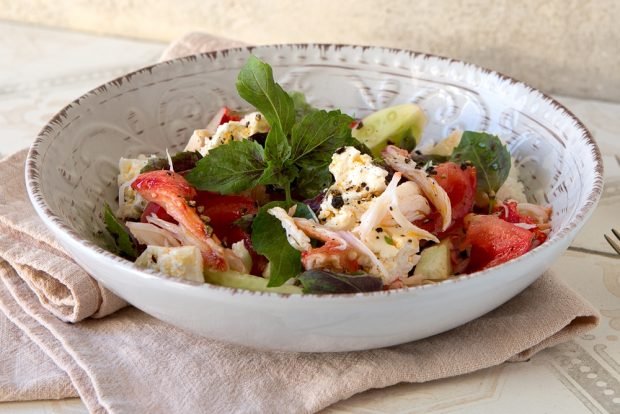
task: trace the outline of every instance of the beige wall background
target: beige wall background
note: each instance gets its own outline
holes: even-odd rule
[[[0,19],[12,20],[85,31],[161,41],[170,41],[189,31],[199,30],[253,44],[297,42],[327,42],[398,47],[453,57],[494,69],[524,81],[549,93],[620,101],[620,0],[497,0],[398,0],[386,1],[364,0],[267,1],[249,0],[116,0],[98,1],[76,0],[0,0]]]

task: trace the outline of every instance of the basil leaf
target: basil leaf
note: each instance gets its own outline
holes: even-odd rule
[[[202,155],[196,151],[193,152],[185,151],[174,154],[171,158],[174,170],[178,172],[190,170],[194,168],[199,160],[202,159]],[[166,157],[161,157],[157,158],[153,158],[149,159],[146,165],[141,169],[140,173],[143,173],[158,170],[166,170],[170,168],[168,158]]]
[[[274,166],[275,168],[282,167],[289,158],[291,154],[291,147],[285,135],[279,125],[275,125],[270,129],[265,142],[265,158],[269,160],[269,164]]]
[[[351,275],[331,272],[318,269],[312,269],[304,272],[297,276],[303,287],[303,293],[330,293],[334,294],[341,293],[353,293],[379,291],[383,288],[383,282],[380,277],[368,275],[369,274]]]
[[[237,79],[236,86],[239,95],[263,114],[271,127],[278,125],[286,136],[290,131],[295,120],[295,112],[292,98],[283,90],[281,86],[274,81],[272,69],[268,64],[251,55],[246,63],[240,71]]]
[[[301,254],[290,245],[286,237],[286,233],[279,220],[267,212],[274,207],[290,208],[293,204],[297,205],[295,216],[300,217],[311,218],[313,215],[310,209],[303,203],[290,203],[283,201],[275,201],[267,204],[260,209],[253,221],[251,238],[253,247],[256,252],[267,257],[270,264],[270,275],[268,287],[274,287],[281,286],[289,279],[296,276],[301,270]]]
[[[103,219],[107,230],[114,240],[114,245],[116,252],[122,256],[131,260],[135,260],[138,255],[138,248],[137,243],[130,234],[123,223],[118,220],[107,203],[104,204]]]
[[[192,185],[199,189],[217,192],[223,194],[237,193],[253,187],[257,185],[267,166],[265,160],[263,148],[256,142],[248,140],[233,141],[225,145],[219,146],[209,151],[209,154],[198,162],[195,168],[190,171],[185,177]]]
[[[300,169],[298,176],[295,182],[294,188],[296,189],[296,194],[300,196],[303,199],[308,199],[313,198],[331,185],[334,179],[328,168],[329,164],[324,165],[319,165],[315,167],[309,167]]]
[[[486,193],[492,198],[508,177],[511,165],[511,159],[510,154],[506,147],[497,136],[480,132],[464,131],[460,143],[454,150],[451,156],[451,160],[457,163],[470,162],[476,167],[477,175],[477,191]]]
[[[318,109],[307,103],[306,99],[303,93],[296,91],[292,91],[294,92],[289,92],[294,105],[295,115],[297,121],[301,120],[305,116],[309,114],[318,110]]]
[[[315,166],[321,164],[329,164],[335,150],[345,145],[351,135],[351,131],[348,125],[354,120],[349,116],[338,111],[331,111],[319,110],[311,113],[307,115],[298,123],[293,127],[291,135],[291,157],[295,163],[301,166]]]
[[[351,136],[349,137],[348,137],[344,145],[345,146],[352,146],[358,150],[363,154],[365,154],[369,155],[373,157],[372,151],[368,148],[369,147],[355,138]],[[377,157],[377,159],[381,159],[383,158]]]

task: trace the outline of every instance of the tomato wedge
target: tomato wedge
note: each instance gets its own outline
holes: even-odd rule
[[[447,193],[451,203],[452,213],[452,219],[455,223],[472,211],[475,199],[477,180],[475,167],[471,166],[464,166],[464,168],[453,162],[446,162],[435,166],[436,173],[433,177],[437,182]]]
[[[443,219],[435,209],[424,219],[417,221],[416,225],[436,235],[443,236],[450,233],[454,229],[460,226],[463,218],[472,211],[475,199],[477,180],[475,167],[471,166],[466,166],[463,168],[457,164],[452,162],[445,162],[433,167],[436,173],[433,177],[437,182],[447,193],[451,203],[452,217],[452,222],[449,228],[445,232],[441,232]]]
[[[198,214],[209,217],[209,224],[225,246],[229,246],[241,239],[240,234],[236,229],[241,230],[234,222],[243,216],[249,214],[256,214],[257,210],[256,202],[252,198],[235,195],[225,195],[204,191],[198,191],[195,201]]]
[[[495,266],[522,255],[528,251],[532,246],[533,236],[531,232],[507,222],[493,215],[470,215],[465,220],[466,234],[465,243],[471,246],[470,261],[466,272],[473,272]]]

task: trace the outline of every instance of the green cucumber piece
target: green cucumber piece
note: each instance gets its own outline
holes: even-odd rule
[[[352,136],[367,146],[375,157],[380,156],[382,150],[390,143],[410,151],[414,149],[417,142],[420,138],[427,121],[426,116],[420,107],[415,104],[407,103],[382,109],[369,115],[362,120],[359,128],[355,127],[352,131]]]
[[[442,280],[447,278],[451,275],[453,271],[450,252],[451,250],[451,243],[449,239],[445,239],[438,244],[427,248],[422,251],[419,262],[417,264],[414,270],[414,275],[421,275],[430,280]]]
[[[207,270],[204,272],[205,282],[213,284],[233,288],[244,289],[254,291],[273,292],[277,293],[296,294],[301,294],[302,290],[300,287],[291,285],[284,285],[277,287],[267,287],[268,279],[248,274],[245,274],[230,270],[229,271],[221,272]]]

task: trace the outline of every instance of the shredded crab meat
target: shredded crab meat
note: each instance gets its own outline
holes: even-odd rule
[[[335,243],[335,248],[339,250],[344,250],[348,247],[348,243],[340,236],[339,232],[331,230],[311,220],[303,218],[293,218],[295,223],[304,233],[313,238],[326,242],[331,242]]]
[[[430,177],[421,169],[416,169],[416,163],[411,160],[407,151],[389,144],[382,153],[384,160],[390,167],[404,175],[405,177],[419,185],[425,195],[440,213],[442,217],[442,230],[446,230],[450,226],[452,219],[452,212],[450,200],[445,190],[434,179]]]
[[[162,220],[154,214],[146,218],[148,222],[170,232],[182,245],[189,246],[195,246],[203,250],[205,243],[207,248],[216,251],[223,256],[230,268],[237,271],[245,273],[251,271],[245,265],[242,259],[237,256],[232,250],[224,248],[211,238],[205,239],[200,239],[187,230],[182,226]]]
[[[369,208],[362,215],[360,219],[360,223],[353,231],[357,233],[362,241],[367,241],[370,234],[381,222],[388,212],[390,207],[391,195],[395,190],[402,175],[402,174],[396,172],[386,189],[379,197],[375,198]]]
[[[416,226],[410,222],[400,209],[397,192],[398,184],[402,176],[398,171],[393,176],[389,184],[383,193],[373,201],[369,209],[362,215],[360,224],[354,231],[359,234],[361,240],[366,241],[373,230],[381,224],[385,219],[386,215],[391,216],[397,225],[412,236],[421,239],[431,240],[438,243],[439,241],[436,236],[427,231]]]
[[[280,207],[275,207],[268,210],[268,213],[278,219],[285,231],[288,242],[293,248],[299,251],[309,251],[312,247],[310,239],[303,231],[299,229],[296,223],[291,215],[295,212],[292,208],[289,213]]]
[[[165,247],[180,247],[181,245],[180,241],[176,238],[174,234],[169,231],[150,223],[134,222],[128,221],[126,224],[131,233],[137,240],[140,244]]]
[[[431,233],[411,223],[404,215],[401,210],[399,206],[399,201],[396,192],[392,192],[394,193],[388,195],[391,197],[391,206],[390,213],[391,215],[398,225],[402,227],[404,231],[419,239],[431,240],[439,244],[439,239]]]

